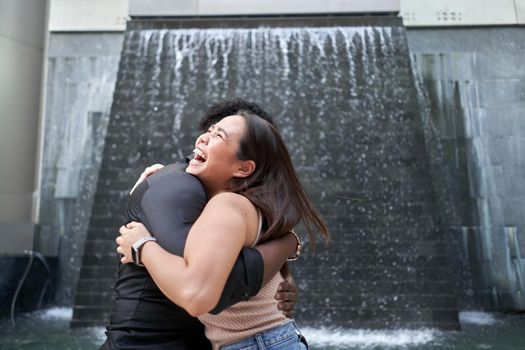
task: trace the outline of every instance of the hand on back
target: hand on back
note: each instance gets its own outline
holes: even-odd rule
[[[289,318],[292,318],[294,313],[296,304],[298,291],[295,282],[290,274],[279,286],[275,298],[278,302],[278,309],[281,310],[284,315]]]
[[[149,176],[153,174],[165,166],[161,164],[154,164],[154,165],[147,167],[141,174],[139,178],[133,187],[130,192],[130,194],[132,194],[135,188],[145,179]]]

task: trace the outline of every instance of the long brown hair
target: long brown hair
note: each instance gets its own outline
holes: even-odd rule
[[[329,240],[329,233],[327,227],[303,188],[293,166],[288,150],[280,134],[274,125],[257,115],[245,110],[239,110],[235,114],[245,117],[246,123],[246,129],[244,134],[241,138],[237,156],[241,160],[253,160],[256,164],[256,169],[251,175],[245,178],[233,178],[230,182],[229,190],[243,195],[253,202],[261,211],[266,220],[266,229],[261,241],[281,236],[301,222],[303,223],[314,245],[313,230],[314,226],[325,239]]]

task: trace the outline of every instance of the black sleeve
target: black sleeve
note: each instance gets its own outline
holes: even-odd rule
[[[244,248],[241,252],[233,267],[217,306],[209,313],[215,314],[219,313],[228,307],[240,301],[246,300],[257,294],[261,286],[263,277],[263,260],[261,255],[256,249],[250,248]]]

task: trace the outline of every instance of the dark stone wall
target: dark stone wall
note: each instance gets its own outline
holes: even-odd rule
[[[78,326],[104,324],[110,311],[113,280],[118,260],[113,241],[123,220],[127,193],[144,167],[155,162],[167,163],[179,160],[190,151],[197,134],[196,123],[207,107],[218,100],[235,96],[256,101],[273,113],[290,150],[296,168],[308,192],[327,221],[333,238],[329,246],[319,243],[315,256],[309,249],[292,270],[302,292],[297,317],[302,324],[370,328],[409,328],[432,327],[455,330],[458,326],[456,300],[434,190],[404,28],[397,23],[372,27],[213,29],[150,30],[143,24],[126,32],[104,151],[85,247],[72,324]]]
[[[525,55],[525,30],[521,28],[476,28],[470,29],[433,29],[411,30],[408,36],[416,72],[421,82],[421,91],[427,101],[424,118],[438,191],[441,212],[453,263],[461,268],[457,280],[461,309],[525,310],[525,217],[522,209],[525,196],[522,181],[525,170],[525,159],[522,155],[525,144],[525,67],[522,60]]]

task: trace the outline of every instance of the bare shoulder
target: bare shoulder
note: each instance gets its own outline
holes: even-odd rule
[[[247,209],[248,208],[255,208],[251,201],[249,199],[239,194],[231,192],[222,192],[214,196],[209,200],[208,204],[217,205],[221,205],[232,206],[240,209],[243,208]]]
[[[230,210],[234,210],[244,214],[244,215],[256,213],[256,209],[253,203],[249,199],[244,196],[231,192],[223,192],[213,196],[207,204],[210,205],[229,208]]]
[[[222,224],[226,221],[231,225],[235,225],[230,227],[230,233],[233,231],[240,235],[243,233],[244,246],[249,246],[253,244],[258,230],[259,215],[255,205],[247,198],[241,195],[229,192],[224,192],[214,196],[208,203],[206,206],[205,211],[210,210],[216,218],[220,218]],[[228,218],[230,220],[224,220],[224,218]]]

